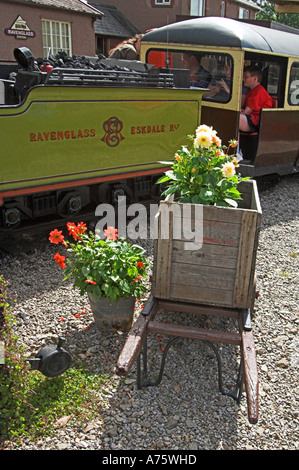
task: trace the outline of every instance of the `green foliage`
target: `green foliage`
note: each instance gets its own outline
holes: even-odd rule
[[[14,378],[19,377],[18,388],[15,380],[12,385],[11,379],[6,378],[1,388],[6,388],[5,393],[6,400],[2,400],[2,407],[0,420],[2,439],[15,439],[28,436],[32,438],[42,436],[51,435],[55,429],[56,423],[61,417],[68,416],[79,424],[94,418],[95,414],[99,415],[103,400],[104,388],[110,379],[104,375],[96,375],[86,372],[81,365],[74,365],[61,376],[54,378],[47,378],[37,371],[27,371],[25,376],[19,371],[14,371]]]
[[[79,288],[81,296],[86,292],[91,292],[96,298],[103,297],[107,297],[113,300],[123,297],[136,296],[138,299],[146,289],[141,280],[146,276],[146,270],[147,262],[144,255],[144,250],[137,245],[131,245],[123,240],[116,241],[108,239],[104,240],[97,238],[94,234],[82,235],[82,243],[70,244],[67,251],[70,255],[65,272],[67,276],[72,275],[75,279],[74,286]],[[90,280],[90,284],[85,282]]]
[[[262,8],[262,11],[258,12],[256,16],[256,19],[277,21],[278,22],[295,28],[299,28],[299,14],[293,13],[279,13],[275,11],[275,3],[266,2],[265,3]]]
[[[54,257],[59,265],[63,268],[66,275],[64,281],[73,275],[74,280],[74,287],[78,288],[82,296],[85,293],[92,293],[95,298],[106,297],[114,301],[122,297],[128,298],[130,295],[139,299],[146,290],[143,281],[146,276],[146,269],[148,265],[145,255],[145,250],[136,244],[132,245],[123,239],[117,240],[117,230],[110,227],[110,237],[103,240],[93,233],[82,233],[74,232],[74,225],[69,223],[68,226],[72,225],[72,229],[69,234],[75,235],[75,243],[66,241],[60,232],[54,231],[50,233],[50,241],[57,243],[57,239],[63,245],[66,251],[69,256],[65,265],[64,260],[66,259],[57,253]]]
[[[172,169],[166,172],[164,176],[159,179],[157,183],[167,183],[168,187],[163,193],[164,197],[175,193],[177,202],[222,206],[228,206],[237,207],[237,200],[242,198],[237,188],[238,184],[246,179],[237,175],[235,169],[238,163],[234,155],[229,155],[222,150],[226,147],[221,147],[221,142],[212,128],[203,125],[196,128],[196,137],[189,136],[192,143],[191,149],[184,147],[176,153]],[[230,147],[238,145],[236,141],[231,141]]]
[[[103,402],[105,391],[111,378],[104,374],[91,374],[80,364],[73,363],[72,367],[59,377],[51,378],[46,377],[37,371],[31,371],[24,358],[24,348],[19,345],[18,339],[13,333],[13,327],[14,319],[10,310],[10,304],[14,299],[9,298],[7,292],[7,283],[0,274],[0,311],[2,315],[0,325],[0,339],[5,345],[5,363],[0,365],[0,441],[13,441],[17,443],[24,437],[34,438],[49,435],[55,431],[56,423],[60,418],[67,416],[79,424],[94,418],[95,412],[98,416]]]

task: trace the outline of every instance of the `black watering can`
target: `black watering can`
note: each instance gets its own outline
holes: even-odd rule
[[[26,359],[26,362],[29,362],[32,370],[39,370],[43,374],[48,377],[56,377],[64,373],[70,366],[72,362],[71,355],[65,350],[61,347],[66,338],[59,337],[58,345],[52,345],[46,346],[39,351],[34,358],[30,359]]]

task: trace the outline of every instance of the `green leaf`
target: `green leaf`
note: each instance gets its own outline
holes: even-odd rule
[[[203,180],[203,184],[208,186],[211,187],[215,187],[217,183],[217,177],[215,177],[215,175],[211,173],[206,174],[202,175]]]
[[[203,202],[204,201],[213,201],[214,197],[214,193],[210,189],[204,188],[202,188],[199,195]]]
[[[87,266],[83,266],[81,270],[83,275],[86,276],[88,276],[90,271],[90,268]]]
[[[173,170],[168,170],[170,171],[165,172],[165,175],[169,177],[170,179],[175,180],[176,180],[176,177]]]
[[[185,177],[183,173],[176,171],[175,170],[174,175],[176,180],[181,181],[185,179]]]
[[[202,200],[200,196],[201,195],[196,195],[191,197],[191,202],[195,204],[202,204]]]
[[[165,196],[173,194],[179,189],[179,185],[175,184],[171,185],[168,189],[166,189],[163,193]]]
[[[172,179],[167,176],[163,176],[159,178],[156,183],[159,184],[163,183],[170,180],[170,179]]]
[[[224,201],[218,201],[214,204],[217,206],[223,207],[227,207],[229,205]]]

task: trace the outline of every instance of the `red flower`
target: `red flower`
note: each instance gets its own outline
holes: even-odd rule
[[[67,225],[67,229],[69,230],[69,234],[72,235],[75,240],[75,241],[79,239],[80,239],[80,235],[84,233],[87,229],[86,224],[82,222],[78,223],[77,225],[71,222],[68,222]]]
[[[50,231],[50,235],[49,239],[51,243],[57,244],[61,242],[62,244],[64,241],[64,236],[62,235],[62,231],[57,231],[59,230],[55,229],[51,232]]]
[[[62,269],[66,267],[65,262],[64,264],[65,257],[61,255],[58,253],[57,252],[54,256],[55,261],[57,262]]]
[[[68,228],[70,235],[71,233],[71,232],[76,230],[76,225],[74,223],[70,222],[68,222],[67,225],[67,230]]]
[[[82,222],[81,222],[77,224],[77,232],[80,233],[84,233],[87,229],[86,224]]]
[[[137,279],[142,279],[142,277],[143,276],[139,275],[134,279],[134,282],[137,282],[139,280]]]
[[[94,281],[89,280],[85,280],[85,283],[90,284],[96,285],[96,282]]]
[[[116,229],[113,227],[106,227],[108,228],[104,230],[104,233],[107,238],[111,240],[117,240],[118,236],[117,231],[118,233],[118,229]]]
[[[139,262],[138,261],[137,266],[138,269],[143,267],[144,266],[143,262]]]

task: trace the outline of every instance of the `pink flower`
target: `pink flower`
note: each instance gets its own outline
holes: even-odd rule
[[[104,230],[104,233],[107,238],[111,240],[117,240],[118,236],[117,232],[119,231],[113,227],[106,227],[108,228]]]

